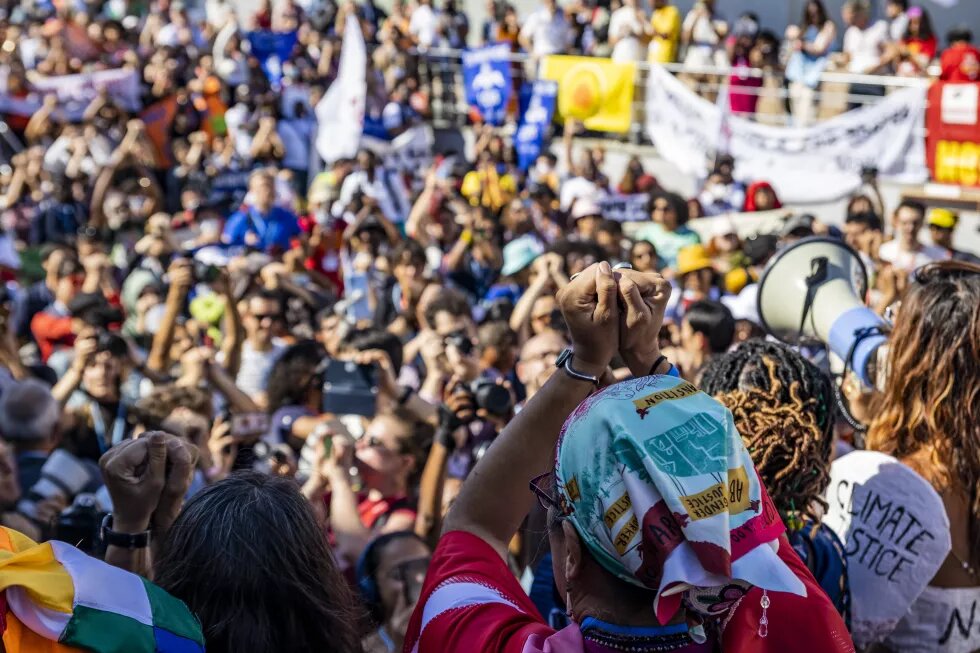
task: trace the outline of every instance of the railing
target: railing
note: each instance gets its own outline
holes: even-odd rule
[[[826,71],[821,75],[819,87],[812,89],[813,121],[824,120],[844,112],[851,106],[863,106],[879,102],[882,96],[860,91],[869,87],[881,87],[885,94],[898,89],[927,87],[933,81],[928,78],[873,75]],[[434,49],[418,54],[420,78],[429,86],[435,125],[462,127],[468,122],[469,108],[466,103],[462,77],[461,50]],[[744,78],[762,79],[761,87],[737,86],[735,93],[758,96],[756,111],[748,113],[733,113],[761,123],[776,125],[799,124],[799,116],[794,116],[789,109],[792,93],[781,71],[755,68],[738,68],[738,75]],[[703,97],[713,100],[727,83],[734,69],[730,67],[694,66],[674,63],[662,65]],[[637,64],[634,93],[632,128],[628,134],[608,135],[615,139],[626,139],[636,143],[648,143],[644,125],[646,93],[651,64],[643,62]],[[509,54],[512,65],[512,76],[521,81],[533,81],[537,74],[537,60],[526,53]]]

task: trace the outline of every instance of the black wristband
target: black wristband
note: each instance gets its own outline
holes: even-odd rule
[[[648,374],[648,375],[652,375],[656,374],[656,371],[664,361],[668,361],[667,356],[661,355],[655,362],[652,366]]]
[[[397,399],[397,406],[404,406],[408,400],[415,391],[409,386],[402,386],[400,395]]]
[[[134,534],[120,533],[112,530],[113,522],[112,514],[107,514],[102,521],[101,534],[102,541],[108,546],[113,546],[130,550],[145,548],[149,545],[150,535],[149,530]]]

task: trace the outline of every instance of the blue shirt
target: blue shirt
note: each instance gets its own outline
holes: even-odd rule
[[[290,249],[291,239],[301,234],[297,218],[293,213],[279,207],[273,207],[264,217],[256,207],[247,206],[231,215],[226,222],[221,241],[227,245],[246,246],[246,234],[251,233],[258,237],[258,242],[255,247],[264,251],[276,248],[284,251]]]

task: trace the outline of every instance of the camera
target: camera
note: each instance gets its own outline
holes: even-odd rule
[[[104,351],[110,353],[113,357],[120,358],[127,356],[129,351],[127,344],[123,338],[119,335],[106,330],[99,330],[97,334],[97,351],[102,352]]]
[[[103,519],[107,513],[101,509],[94,494],[79,494],[70,506],[61,513],[54,525],[52,535],[53,539],[60,540],[71,544],[83,551],[91,554],[100,551],[102,545],[101,536],[101,526]]]
[[[455,332],[445,337],[444,342],[447,347],[453,347],[457,349],[462,356],[468,356],[472,354],[475,348],[472,339],[464,332]]]
[[[93,480],[93,474],[83,462],[72,454],[62,449],[55,449],[42,466],[39,480],[29,489],[18,503],[16,511],[36,522],[38,518],[37,503],[60,495],[66,502],[84,489]]]
[[[877,166],[873,165],[865,165],[861,167],[860,174],[862,180],[866,182],[870,182],[876,180],[879,174],[879,170]]]
[[[488,378],[479,378],[469,384],[468,391],[474,398],[474,404],[492,416],[504,418],[508,417],[513,409],[513,404],[510,391],[504,386]]]
[[[199,261],[194,261],[193,266],[193,274],[194,278],[197,282],[208,283],[214,283],[219,277],[221,272],[219,267]]]

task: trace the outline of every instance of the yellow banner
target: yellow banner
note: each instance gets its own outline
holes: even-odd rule
[[[740,514],[751,507],[748,477],[744,466],[734,469],[728,469],[728,485],[721,483],[715,484],[700,492],[690,495],[683,495],[679,498],[693,521],[709,518],[726,511],[733,515]]]
[[[558,82],[558,113],[565,119],[572,118],[582,120],[587,129],[606,132],[625,133],[630,129],[635,73],[635,63],[614,63],[610,59],[573,56],[547,56],[541,64],[540,77]]]

